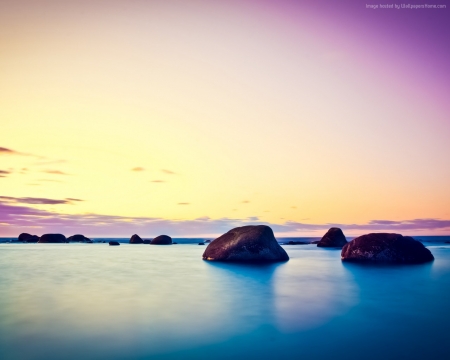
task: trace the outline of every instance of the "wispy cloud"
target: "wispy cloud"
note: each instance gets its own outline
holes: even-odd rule
[[[173,175],[177,174],[176,173],[170,170],[164,169],[160,170],[166,174]]]
[[[42,171],[42,172],[50,174],[63,175],[69,175],[69,174],[59,170],[46,170]]]
[[[73,202],[78,202],[83,200],[71,198],[61,199],[38,198],[32,197],[16,197],[0,196],[0,201],[3,202],[10,203],[27,204],[48,205],[69,204],[73,204]],[[29,184],[32,185],[39,185],[37,184]]]
[[[0,147],[0,155],[16,155],[27,156],[31,156],[39,158],[44,158],[40,156],[27,153],[25,153],[10,149],[11,148]]]
[[[140,172],[146,170],[142,167],[134,167],[136,168],[132,168],[131,170],[136,172]]]
[[[178,205],[190,205],[190,203],[186,202],[182,202],[178,203]]]
[[[243,219],[224,218],[212,219],[206,216],[191,220],[174,220],[152,217],[128,217],[94,214],[68,214],[37,209],[19,204],[21,203],[36,204],[38,198],[21,198],[1,197],[0,202],[0,223],[9,224],[4,226],[0,225],[0,234],[4,236],[15,236],[19,233],[39,229],[40,233],[53,232],[70,233],[83,233],[92,236],[129,236],[133,233],[138,233],[144,236],[152,236],[161,233],[168,233],[172,236],[193,236],[202,235],[209,236],[222,234],[233,228],[238,226],[263,224],[271,226],[278,237],[284,234],[302,234],[309,233],[322,234],[331,227],[336,226],[342,228],[346,234],[350,232],[362,234],[367,232],[382,231],[415,234],[421,233],[428,234],[438,231],[450,231],[450,220],[440,219],[417,219],[397,221],[387,220],[373,220],[363,224],[338,224],[334,223],[312,224],[290,221],[280,224],[274,224],[263,222],[256,216]],[[70,200],[64,198],[63,203]],[[52,199],[39,199],[43,200],[54,200]],[[14,199],[21,199],[20,202]]]
[[[10,174],[12,173],[9,171],[4,170],[0,170],[0,177],[5,177]]]
[[[250,201],[246,200],[242,201],[243,205],[244,204],[250,203]]]

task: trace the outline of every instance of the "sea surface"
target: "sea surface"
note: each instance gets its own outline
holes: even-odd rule
[[[450,243],[450,237],[419,237],[435,256],[435,262],[418,265],[364,265],[341,263],[340,250],[318,248],[314,245],[283,245],[291,259],[286,263],[255,265],[207,262],[200,259],[205,247],[196,244],[204,239],[175,239],[180,245],[160,246],[123,244],[114,248],[105,243],[83,244],[36,244],[0,243],[0,360],[31,359],[81,359],[378,359],[450,359]],[[280,242],[306,240],[291,237]]]

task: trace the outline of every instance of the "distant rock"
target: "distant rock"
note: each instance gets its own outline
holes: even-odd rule
[[[172,242],[172,244],[179,244],[176,242]]]
[[[203,257],[204,260],[215,261],[264,262],[288,261],[289,257],[283,248],[278,244],[270,227],[263,225],[256,226],[245,226],[232,229],[223,235],[211,242],[205,250]]]
[[[119,242],[115,241],[110,241],[109,244],[111,246],[118,246],[121,244]]]
[[[346,243],[347,245],[347,241],[341,229],[340,228],[332,227],[327,232],[317,244],[318,247],[325,247],[342,248]]]
[[[136,234],[134,234],[130,239],[129,243],[132,244],[142,244],[145,242]]]
[[[319,240],[315,240],[317,241],[313,241],[309,244],[317,244],[321,241]]]
[[[144,239],[143,242],[143,244],[150,244],[150,240],[146,239]]]
[[[26,233],[21,233],[18,238],[18,241],[26,242],[31,243],[36,243],[39,241],[39,237],[37,235],[33,235]]]
[[[445,241],[445,243],[450,243],[450,241]]]
[[[66,243],[66,241],[67,241],[65,236],[61,234],[43,234],[39,239],[38,243]]]
[[[355,238],[344,246],[341,253],[341,258],[343,261],[366,262],[401,263],[423,263],[435,260],[430,251],[420,242],[410,237],[392,233],[372,233]]]
[[[304,245],[311,244],[307,242],[295,241],[290,241],[286,244],[289,245]]]
[[[150,244],[155,245],[168,245],[172,244],[172,238],[169,236],[165,235],[161,235],[156,237],[152,240],[151,240]]]
[[[199,242],[198,245],[205,245],[205,243],[203,242]]]
[[[205,243],[210,243],[212,241],[210,240],[205,240]]]
[[[72,236],[71,236],[67,238],[68,241],[77,242],[81,242],[92,243],[91,239],[88,238],[83,235],[79,234],[77,234]]]

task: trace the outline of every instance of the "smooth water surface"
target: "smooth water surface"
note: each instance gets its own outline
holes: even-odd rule
[[[123,244],[113,248],[105,244],[0,244],[0,356],[3,360],[18,359],[227,359],[231,357],[237,359],[326,359],[447,359],[450,313],[450,245],[442,244],[429,246],[436,259],[433,263],[408,266],[369,266],[341,263],[339,250],[321,249],[314,245],[284,246],[291,259],[285,263],[261,265],[244,265],[201,261],[205,246],[191,245],[156,246]]]

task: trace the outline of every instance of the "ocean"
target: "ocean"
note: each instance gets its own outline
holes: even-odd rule
[[[10,239],[4,239],[0,245],[0,356],[1,360],[104,359],[398,359],[449,359],[448,347],[450,312],[450,242],[450,237],[419,237],[435,256],[435,262],[418,265],[368,265],[341,263],[340,250],[318,248],[314,245],[283,245],[290,258],[289,262],[257,265],[206,262],[200,258],[206,247],[197,245],[202,239],[174,239],[179,245],[161,246],[123,244],[112,248],[106,243],[82,244],[29,244],[7,243]],[[311,241],[304,238],[289,238],[278,241]]]

